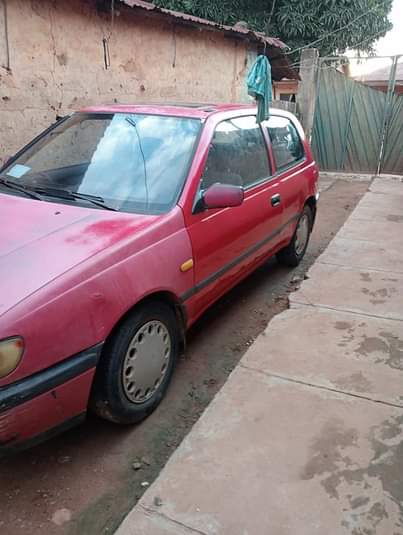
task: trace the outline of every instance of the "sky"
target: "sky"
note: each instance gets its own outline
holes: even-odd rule
[[[377,56],[384,56],[402,54],[403,56],[403,0],[394,0],[392,10],[389,19],[393,25],[393,29],[389,31],[386,35],[378,40],[375,44],[375,48]],[[365,60],[357,63],[353,61],[351,63],[352,72],[353,76],[369,73],[375,70],[391,64],[391,60],[386,58],[384,59],[375,59]],[[347,55],[354,56],[354,52]]]
[[[388,55],[403,54],[403,0],[394,0],[391,14],[389,18],[393,24],[393,29],[387,33],[385,37],[380,38],[376,44],[377,55]]]

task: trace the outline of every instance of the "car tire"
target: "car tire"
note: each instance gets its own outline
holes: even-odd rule
[[[151,301],[140,306],[127,316],[106,343],[96,371],[91,397],[90,407],[102,418],[121,424],[131,424],[139,422],[148,416],[158,405],[164,397],[172,376],[179,352],[179,332],[175,312],[169,305],[162,302]]]
[[[298,266],[304,256],[308,245],[311,232],[313,219],[312,212],[309,206],[305,204],[303,211],[298,220],[295,232],[289,244],[278,252],[276,256],[279,263],[286,266],[293,267]]]

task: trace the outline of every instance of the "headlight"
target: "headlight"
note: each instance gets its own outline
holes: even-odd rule
[[[24,351],[24,340],[20,337],[13,337],[5,340],[0,340],[0,378],[5,376],[15,370],[20,361]]]

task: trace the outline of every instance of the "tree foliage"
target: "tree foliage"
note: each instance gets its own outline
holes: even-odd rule
[[[240,21],[245,21],[251,29],[262,31],[268,35],[281,38],[293,51],[312,43],[319,49],[322,56],[342,54],[348,49],[355,49],[359,53],[373,53],[375,41],[386,33],[392,26],[388,19],[393,0],[154,0],[154,3],[162,7],[173,9],[226,24],[232,25]]]

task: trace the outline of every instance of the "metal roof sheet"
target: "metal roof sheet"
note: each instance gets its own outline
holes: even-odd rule
[[[159,7],[152,3],[142,0],[121,0],[123,3],[132,8],[142,9],[151,12],[158,13],[172,19],[176,19],[209,29],[226,32],[235,36],[248,39],[252,41],[264,44],[284,50],[288,48],[287,45],[277,38],[267,36],[261,32],[254,31],[240,25],[230,26],[184,13],[171,10]]]
[[[388,82],[390,74],[392,63],[388,64],[390,65],[375,70],[371,72],[365,74],[359,75],[354,77],[355,80],[363,82]],[[399,59],[397,64],[396,75],[396,82],[400,82],[403,81],[403,57]]]

